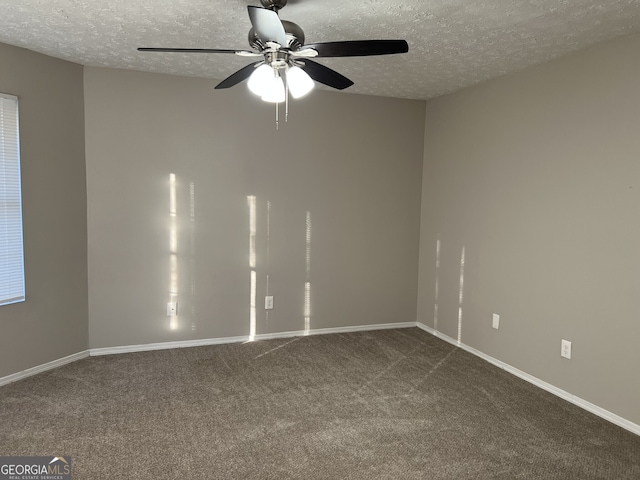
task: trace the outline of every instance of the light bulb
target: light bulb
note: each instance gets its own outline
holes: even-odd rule
[[[273,68],[269,65],[264,64],[255,69],[255,70],[251,75],[248,82],[248,87],[251,92],[259,96],[263,95],[265,91],[266,85],[270,80],[274,78],[274,73]]]
[[[273,76],[264,83],[264,89],[262,93],[262,100],[267,102],[274,103],[280,103],[285,101],[285,89],[283,81],[280,76]]]
[[[315,86],[314,82],[308,74],[298,66],[292,66],[287,71],[286,76],[287,84],[292,96],[297,99],[309,93]]]

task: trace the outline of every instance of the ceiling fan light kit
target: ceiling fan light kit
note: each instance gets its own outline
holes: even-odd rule
[[[249,44],[253,50],[208,49],[186,48],[138,48],[139,51],[152,52],[213,53],[231,53],[245,57],[261,57],[265,59],[244,67],[218,84],[215,89],[229,88],[248,79],[248,86],[251,92],[261,97],[264,101],[276,104],[276,127],[278,104],[284,102],[288,103],[289,94],[295,99],[300,98],[307,94],[314,88],[315,82],[340,90],[350,87],[353,82],[337,72],[310,59],[318,57],[342,57],[383,55],[405,53],[409,50],[406,40],[363,40],[330,42],[314,44],[305,44],[305,36],[303,31],[297,24],[279,19],[278,11],[287,4],[287,0],[260,0],[263,7],[247,6],[252,27],[249,32]]]
[[[285,101],[286,97],[286,91],[290,93],[293,98],[300,98],[309,93],[314,88],[314,83],[310,76],[297,65],[285,59],[278,59],[276,54],[282,54],[282,52],[275,52],[271,54],[267,54],[265,62],[259,62],[250,76],[248,82],[248,87],[251,92],[261,97],[263,101],[274,103],[281,103]]]

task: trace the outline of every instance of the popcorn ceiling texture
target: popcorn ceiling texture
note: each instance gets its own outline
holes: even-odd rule
[[[538,64],[596,43],[640,32],[640,0],[518,0],[492,0],[480,1],[458,0],[291,0],[280,13],[281,18],[295,22],[303,28],[307,43],[367,39],[407,39],[410,53],[396,56],[325,59],[318,60],[352,79],[356,84],[345,92],[415,99],[430,99],[505,74]],[[0,0],[0,41],[85,65],[132,69],[222,80],[253,60],[225,54],[142,53],[135,49],[140,46],[248,49],[247,34],[250,27],[246,5],[261,5],[257,0]]]

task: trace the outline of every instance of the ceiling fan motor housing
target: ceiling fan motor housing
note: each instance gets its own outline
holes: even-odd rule
[[[283,20],[281,21],[285,31],[288,45],[283,45],[282,47],[292,50],[296,50],[304,44],[305,40],[305,36],[303,30],[296,24],[289,21]],[[248,37],[249,43],[251,47],[260,51],[265,49],[266,46],[258,36],[254,28],[252,27],[249,32]]]

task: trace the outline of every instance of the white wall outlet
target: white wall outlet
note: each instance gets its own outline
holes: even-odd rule
[[[167,305],[167,316],[171,317],[173,316],[177,316],[177,302],[168,302]]]
[[[274,297],[272,296],[265,296],[265,309],[273,309],[273,301]]]
[[[493,315],[492,326],[495,329],[499,329],[500,317],[500,315],[494,313]]]
[[[568,359],[571,359],[571,342],[563,339],[561,343],[561,356]]]

